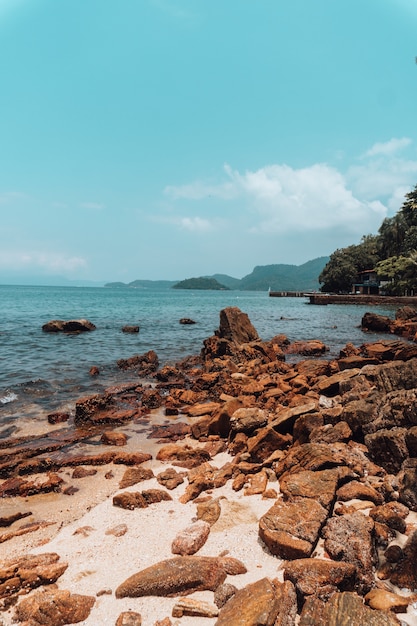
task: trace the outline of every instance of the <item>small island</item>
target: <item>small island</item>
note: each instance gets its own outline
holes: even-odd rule
[[[172,286],[175,289],[184,289],[213,290],[229,290],[229,288],[223,285],[213,278],[205,277],[200,277],[196,278],[192,278],[183,280]]]

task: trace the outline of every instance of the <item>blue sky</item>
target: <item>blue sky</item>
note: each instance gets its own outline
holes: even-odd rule
[[[409,0],[132,0],[0,0],[0,282],[17,282],[31,276],[61,276],[72,280],[129,281],[139,278],[174,280],[223,272],[239,278],[251,272],[254,266],[278,263],[300,264],[361,240],[363,234],[376,233],[384,217],[395,214],[417,178],[417,1]]]

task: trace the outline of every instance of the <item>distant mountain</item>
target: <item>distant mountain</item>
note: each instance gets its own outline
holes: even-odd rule
[[[234,278],[225,274],[215,274],[211,276],[206,277],[208,278],[212,278],[219,282],[219,283],[232,290],[239,290],[241,281],[240,279]]]
[[[103,286],[111,288],[124,288],[147,289],[154,289],[169,288],[174,286],[178,281],[158,280],[151,280],[139,279],[128,283],[116,282],[107,283]]]
[[[197,278],[192,278],[181,281],[174,285],[173,286],[174,289],[213,290],[229,290],[229,288],[224,285],[220,284],[215,278],[205,277],[199,277]]]
[[[328,261],[330,257],[321,257],[307,262],[300,266],[283,264],[260,266],[255,267],[251,274],[246,276],[241,279],[239,289],[243,290],[262,291],[266,291],[270,288],[273,291],[318,291],[320,286],[318,278],[322,270]]]
[[[320,287],[318,278],[330,258],[326,256],[317,258],[300,265],[278,264],[255,267],[252,272],[241,279],[234,278],[225,274],[216,274],[199,278],[187,279],[183,281],[145,280],[138,280],[128,283],[119,282],[107,283],[104,287],[147,289],[175,288],[194,289],[226,289],[250,291],[295,291],[318,291]],[[201,286],[203,280],[212,280],[220,286]],[[184,283],[190,285],[194,284],[186,281],[199,281],[198,286],[176,286]]]

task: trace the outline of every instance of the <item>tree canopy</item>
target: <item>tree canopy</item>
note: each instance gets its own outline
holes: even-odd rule
[[[375,269],[378,277],[387,281],[385,288],[386,293],[400,295],[417,289],[417,184],[413,190],[406,194],[404,203],[396,215],[384,219],[376,235],[365,235],[359,244],[336,250],[331,256],[319,277],[322,291],[350,292],[359,272]]]

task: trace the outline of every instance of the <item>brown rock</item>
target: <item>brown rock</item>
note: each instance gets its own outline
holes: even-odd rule
[[[68,566],[67,562],[58,563],[60,556],[54,553],[45,553],[38,555],[25,555],[2,563],[0,569],[0,598],[6,597],[21,589],[29,589],[53,583],[64,573]]]
[[[123,433],[118,433],[113,431],[109,431],[103,433],[101,437],[101,441],[104,445],[125,446],[127,442],[127,436]]]
[[[0,517],[0,527],[6,527],[11,526],[14,522],[29,516],[33,514],[30,510],[25,512],[18,512],[14,514],[9,515]]]
[[[375,584],[373,568],[377,561],[376,550],[373,537],[374,529],[374,523],[372,519],[359,512],[329,519],[323,531],[325,549],[334,560],[350,563],[356,568],[358,580],[357,587],[360,593],[367,593]]]
[[[228,307],[220,311],[220,323],[219,328],[215,333],[217,337],[231,341],[240,344],[248,343],[259,339],[258,333],[251,323],[247,314],[242,312],[238,307]]]
[[[182,556],[160,562],[145,569],[124,581],[116,590],[116,598],[129,597],[158,596],[172,597],[178,595],[185,595],[202,590],[215,590],[225,579],[235,565],[235,573],[243,573],[247,570],[242,564],[234,559],[221,557]]]
[[[309,341],[294,341],[285,349],[285,353],[290,354],[298,354],[306,356],[320,356],[330,349],[326,345],[318,340],[313,340]]]
[[[148,480],[154,477],[153,470],[141,467],[129,467],[124,473],[122,478],[119,484],[119,489],[123,489],[134,485],[138,483],[143,481]]]
[[[172,468],[168,468],[156,476],[157,481],[167,489],[172,490],[176,488],[176,487],[184,482],[182,475]]]
[[[417,459],[408,459],[404,464],[403,468],[399,475],[399,500],[413,511],[417,511]]]
[[[138,508],[145,508],[149,505],[146,500],[142,494],[138,492],[124,492],[113,497],[113,505],[124,509],[131,510]]]
[[[284,580],[289,580],[294,584],[298,594],[303,598],[310,596],[329,594],[338,590],[353,590],[356,578],[356,568],[351,564],[343,562],[337,562],[327,559],[322,559],[312,558],[310,559],[298,559],[284,564]],[[329,622],[323,622],[324,625]]]
[[[199,520],[178,533],[172,543],[171,550],[172,554],[187,555],[193,555],[204,545],[207,540],[210,533],[210,524],[204,520]]]
[[[157,460],[170,462],[175,465],[182,467],[190,468],[197,467],[206,461],[210,460],[210,456],[208,452],[202,448],[194,448],[188,445],[168,444],[168,445],[161,447],[156,456]]]
[[[263,494],[266,489],[268,481],[268,477],[265,471],[263,470],[255,474],[250,475],[248,481],[248,485],[244,492],[244,495],[247,496],[259,494]]]
[[[318,539],[321,528],[327,516],[326,510],[315,500],[306,498],[299,498],[293,502],[284,502],[279,499],[259,521],[259,535],[273,555],[286,559],[298,559],[310,556],[314,546]]]
[[[293,407],[287,407],[278,411],[276,415],[269,425],[277,431],[285,434],[291,431],[296,420],[305,415],[316,414],[317,408],[317,402],[314,400],[305,401],[303,397],[303,402],[300,404]]]
[[[417,598],[412,596],[405,597],[395,593],[390,592],[384,589],[372,589],[365,597],[365,602],[373,609],[385,611],[392,611],[395,613],[405,613],[409,604],[413,603]]]
[[[91,322],[85,319],[81,319],[77,320],[71,320],[67,321],[61,320],[52,320],[46,323],[42,327],[42,331],[51,333],[58,332],[78,332],[91,331],[96,329],[95,325]]]
[[[280,479],[280,490],[286,499],[293,501],[300,497],[311,498],[315,500],[323,507],[327,510],[329,510],[335,499],[336,490],[340,481],[350,471],[346,468],[335,468],[328,470],[314,471],[306,470],[295,473],[287,474]]]
[[[116,622],[115,626],[142,626],[142,618],[140,614],[133,611],[128,611],[120,614]]]
[[[405,440],[406,432],[406,428],[396,427],[389,429],[382,429],[374,433],[365,436],[365,444],[369,451],[369,455],[371,459],[385,469],[389,473],[395,474],[399,472],[403,462],[408,456],[408,450]]]
[[[172,612],[172,616],[180,618],[184,616],[188,616],[212,618],[217,617],[219,612],[217,606],[211,604],[200,600],[188,598],[183,598],[177,601],[174,606]]]
[[[405,520],[409,512],[409,508],[398,502],[390,502],[383,505],[372,508],[369,514],[375,522],[378,522],[386,525],[390,528],[401,533],[405,533],[406,529],[406,524]]]
[[[54,413],[48,414],[47,418],[49,423],[52,424],[62,423],[68,421],[70,416],[69,413],[63,412],[58,412]]]
[[[264,427],[268,421],[268,415],[264,410],[254,407],[256,408],[238,408],[233,414],[230,419],[230,429],[232,438],[239,432],[243,432],[247,434],[251,433],[255,430]]]
[[[315,387],[315,388],[319,393],[329,397],[333,397],[340,394],[344,383],[358,374],[360,370],[356,369],[346,369],[333,375],[319,380]]]
[[[151,374],[155,372],[158,368],[159,364],[159,360],[157,355],[152,349],[146,353],[142,355],[136,355],[127,359],[121,359],[117,361],[118,367],[123,370],[135,370],[138,375],[142,376],[146,376]]]
[[[294,588],[290,583],[281,583],[264,578],[256,582],[248,585],[234,594],[221,610],[215,626],[252,626],[260,624],[264,626],[285,625],[294,624],[296,612],[296,598]]]
[[[405,588],[413,590],[417,590],[417,570],[416,566],[417,560],[417,531],[414,531],[409,537],[403,549],[403,559],[399,561],[390,579],[392,584],[396,585],[401,589]]]
[[[31,626],[63,626],[67,624],[73,624],[87,619],[95,602],[95,598],[91,596],[84,596],[77,594],[72,594],[66,590],[53,589],[40,591],[27,598],[21,600],[16,609],[14,619],[17,621],[24,622]]]
[[[353,480],[338,489],[337,494],[337,499],[345,502],[353,499],[357,499],[370,501],[377,505],[383,504],[383,497],[378,491],[369,485],[367,485],[356,480]]]
[[[344,441],[348,441],[352,436],[352,431],[347,423],[342,420],[333,426],[332,424],[327,424],[313,430],[310,435],[310,441],[313,442],[330,444],[335,442]]]
[[[205,502],[197,502],[197,518],[202,520],[206,522],[211,526],[219,519],[221,511],[221,507],[219,501],[216,499],[210,499]]]
[[[271,427],[261,428],[255,436],[249,438],[247,442],[247,449],[253,463],[261,463],[269,457],[277,450],[281,450],[287,448],[292,442],[292,438],[290,434],[283,435],[277,432]]]
[[[134,334],[139,333],[140,327],[137,325],[124,325],[122,328],[122,332],[130,334]]]
[[[214,593],[214,602],[219,609],[221,609],[231,597],[235,595],[238,590],[235,586],[229,583],[223,583],[217,588]]]
[[[160,502],[165,501],[171,501],[172,499],[170,495],[165,490],[157,489],[148,489],[142,491],[142,495],[147,503],[149,505]]]
[[[324,425],[324,419],[322,414],[318,412],[313,412],[306,414],[302,415],[297,418],[294,423],[293,434],[294,441],[298,441],[299,444],[307,443],[310,439],[310,434],[315,430],[320,427]]]
[[[147,461],[152,459],[152,455],[147,453],[139,452],[134,452],[130,453],[126,452],[116,452],[113,457],[113,463],[117,464],[128,465],[128,466],[133,465],[139,465]]]
[[[78,479],[90,476],[97,474],[97,470],[94,468],[89,468],[81,466],[77,466],[73,471],[72,474],[72,478],[74,479]]]
[[[315,470],[326,469],[344,464],[344,458],[342,454],[338,452],[335,448],[330,448],[327,444],[307,443],[300,446],[291,448],[282,460],[278,461],[275,467],[275,471],[279,479],[285,472],[298,472],[302,470]]]
[[[154,438],[160,440],[168,440],[174,442],[184,438],[192,431],[189,425],[182,422],[178,422],[173,424],[153,426],[149,433],[148,438]]]
[[[300,618],[299,626],[316,626],[320,625],[343,626],[353,625],[380,626],[399,626],[400,623],[395,616],[384,611],[376,611],[364,605],[361,597],[354,593],[345,592],[343,593],[335,593],[327,600],[322,600],[316,597],[312,597],[307,600],[303,608]]]
[[[191,417],[197,417],[208,414],[211,415],[218,410],[220,406],[218,402],[207,402],[203,403],[198,403],[188,407],[183,407],[182,411]]]
[[[392,319],[387,316],[380,315],[375,313],[367,312],[362,318],[361,323],[361,327],[366,330],[377,332],[389,332],[392,321]]]
[[[61,487],[64,481],[58,474],[52,473],[48,473],[46,477],[44,476],[38,477],[34,480],[31,481],[18,477],[5,480],[0,487],[0,497],[20,496],[25,497],[42,493],[57,492],[61,491]]]

